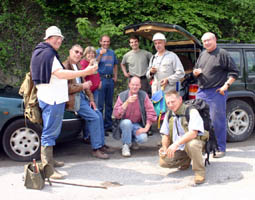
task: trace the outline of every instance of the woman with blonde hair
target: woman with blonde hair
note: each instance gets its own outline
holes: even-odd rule
[[[101,86],[101,81],[100,76],[98,72],[95,72],[97,73],[84,77],[84,81],[90,81],[92,82],[92,86],[90,88],[91,92],[93,93],[94,99],[95,104],[91,105],[94,110],[97,109],[98,103],[98,90]],[[98,65],[98,64],[95,57],[96,57],[96,50],[94,47],[90,46],[88,46],[85,50],[83,55],[83,59],[80,61],[81,69],[82,70],[88,67],[89,66]],[[90,143],[89,134],[88,130],[86,127],[84,130],[84,139],[85,143]]]

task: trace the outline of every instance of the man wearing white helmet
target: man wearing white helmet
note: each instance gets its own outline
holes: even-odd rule
[[[69,70],[65,70],[58,56],[57,51],[60,47],[64,38],[59,28],[55,26],[50,26],[45,33],[44,42],[40,42],[35,48],[32,54],[31,63],[31,71],[32,79],[37,89],[37,96],[42,113],[43,125],[41,140],[41,158],[43,165],[49,164],[53,167],[59,167],[65,164],[62,162],[58,162],[53,159],[53,147],[58,136],[61,130],[63,116],[64,114],[65,104],[68,100],[68,88],[67,79],[73,79],[77,77],[83,77],[94,73],[98,69],[93,67],[92,67],[77,71]],[[54,169],[54,172],[51,178],[59,179],[63,178],[63,175]],[[89,88],[92,83],[88,83],[85,87]]]
[[[177,82],[182,78],[183,78],[185,74],[182,63],[176,54],[165,49],[166,41],[165,35],[161,33],[156,33],[153,37],[154,46],[157,51],[157,53],[151,58],[148,70],[146,74],[146,75],[148,79],[152,79],[153,77],[152,90],[152,94],[153,94],[157,91],[163,88],[164,92],[168,92],[174,90],[176,90],[176,82]]]

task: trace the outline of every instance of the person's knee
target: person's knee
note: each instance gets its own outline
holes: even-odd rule
[[[137,138],[137,143],[141,143],[139,144],[143,143],[146,143],[148,140],[148,135],[145,133],[140,134]]]
[[[124,128],[132,127],[132,121],[128,119],[125,119],[120,122],[120,127],[126,129]]]

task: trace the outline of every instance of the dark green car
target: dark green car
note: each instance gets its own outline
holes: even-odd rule
[[[18,161],[29,161],[35,158],[39,158],[40,152],[40,138],[42,130],[41,126],[32,123],[27,120],[25,121],[23,113],[24,110],[23,105],[23,101],[22,97],[18,93],[18,88],[14,88],[11,86],[6,86],[0,85],[0,138],[1,144],[6,154],[12,159]],[[83,120],[71,112],[65,112],[62,129],[60,136],[57,141],[58,142],[68,140],[77,137],[81,132],[84,122]]]
[[[255,44],[240,44],[228,42],[222,43],[218,42],[218,47],[226,49],[231,55],[240,71],[239,77],[229,89],[227,103],[227,140],[233,142],[241,141],[245,140],[253,133],[254,129],[255,97]],[[185,99],[192,98],[195,96],[194,89],[196,85],[190,76],[197,59],[200,53],[203,49],[203,47],[199,40],[186,30],[178,25],[153,22],[145,22],[142,23],[130,25],[124,28],[124,34],[130,35],[133,34],[145,39],[146,40],[152,40],[153,35],[157,32],[161,32],[165,34],[167,40],[166,47],[167,49],[176,53],[179,57],[184,67],[186,75],[184,81],[182,81],[182,94]]]

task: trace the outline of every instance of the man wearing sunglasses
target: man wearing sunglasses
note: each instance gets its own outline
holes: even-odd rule
[[[92,149],[92,156],[101,159],[108,159],[109,157],[108,153],[114,153],[113,149],[105,145],[104,136],[105,136],[103,118],[101,113],[96,107],[92,93],[89,89],[92,83],[89,81],[83,82],[83,79],[79,78],[68,80],[68,84],[69,100],[66,104],[66,109],[72,111],[76,112],[85,120],[89,130]],[[83,48],[79,45],[75,44],[69,51],[69,56],[66,61],[63,62],[64,67],[69,70],[79,71],[81,67],[79,63],[83,54]],[[94,64],[89,64],[88,68],[94,67]]]

